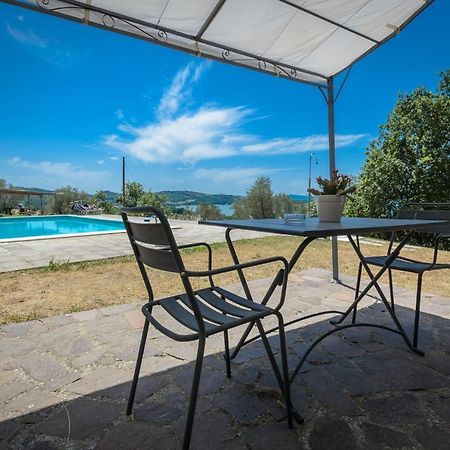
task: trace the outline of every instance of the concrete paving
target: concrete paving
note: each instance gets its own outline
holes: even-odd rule
[[[450,438],[450,299],[424,294],[420,344],[426,355],[421,357],[408,350],[399,335],[373,328],[351,328],[332,335],[318,345],[292,386],[293,403],[307,420],[290,431],[287,427],[274,380],[261,343],[256,341],[244,348],[232,364],[233,378],[226,379],[223,357],[223,341],[220,335],[209,337],[191,449],[311,449],[449,449]],[[162,336],[151,327],[139,384],[133,418],[124,414],[143,321],[139,302],[0,327],[0,449],[179,449],[181,440],[196,350],[195,343],[177,343]],[[344,310],[350,303],[355,293],[347,286],[328,283],[331,273],[316,269],[291,275],[287,298],[283,313],[286,320],[326,309]],[[332,328],[327,315],[292,325],[288,330],[289,365],[292,370],[308,344],[323,332]],[[368,296],[358,314],[358,321],[392,325],[381,303]],[[397,288],[397,313],[409,332],[412,328],[414,292]],[[255,298],[261,297],[270,280],[258,280],[250,284]],[[231,332],[232,345],[237,342],[241,329]],[[350,286],[354,285],[354,279],[344,276],[343,281]],[[278,339],[275,334],[270,341],[278,349]]]
[[[129,255],[133,254],[125,232],[124,233],[87,236],[45,239],[0,243],[0,272],[4,272],[48,266],[50,261],[61,262],[75,262],[102,259]],[[201,241],[210,243],[225,241],[224,229],[218,227],[199,225],[196,221],[178,220],[171,220],[170,224],[174,227],[173,231],[178,243],[182,244]],[[261,237],[268,234],[242,230],[235,230],[233,234],[233,239],[243,239]]]

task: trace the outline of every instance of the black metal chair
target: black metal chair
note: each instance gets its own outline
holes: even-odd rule
[[[206,341],[208,337],[217,333],[224,333],[225,358],[227,378],[231,376],[228,330],[237,326],[255,321],[285,402],[289,427],[293,427],[284,325],[284,320],[279,310],[283,304],[286,292],[288,271],[288,263],[284,257],[273,257],[212,270],[212,251],[210,246],[204,242],[185,245],[177,245],[166,217],[161,211],[154,207],[122,208],[122,217],[142,276],[148,292],[149,300],[142,309],[145,321],[126,414],[131,414],[148,331],[149,323],[165,335],[177,341],[198,341],[198,347],[193,380],[184,435],[183,448],[188,450],[190,442]],[[277,281],[281,289],[280,300],[274,308],[254,302],[215,285],[213,279],[215,275],[279,261],[284,266],[277,274]],[[149,278],[145,266],[179,274],[186,292],[163,299],[155,300]],[[208,250],[208,271],[190,271],[185,268],[179,249],[195,246],[205,246]],[[260,320],[274,314],[278,320],[281,355],[281,373]],[[186,333],[175,332],[153,314],[158,309],[162,314],[167,314],[185,328]],[[194,291],[190,281],[190,277],[209,277],[210,287]],[[129,218],[128,214],[153,214],[159,219],[158,223],[144,222]]]
[[[388,275],[391,305],[393,310],[395,309],[394,293],[392,275],[392,270],[416,273],[418,277],[416,296],[415,318],[414,323],[413,345],[417,348],[419,327],[422,279],[425,272],[435,270],[450,269],[450,263],[437,263],[439,246],[441,241],[446,238],[450,238],[450,224],[443,224],[445,225],[433,226],[418,233],[419,239],[422,234],[430,234],[434,235],[434,253],[432,262],[414,260],[401,256],[397,257],[388,270]],[[401,207],[398,214],[399,219],[450,220],[450,203],[408,203]],[[376,256],[374,257],[366,257],[365,262],[370,265],[381,267],[384,265],[388,256]],[[358,296],[360,287],[362,270],[362,265],[360,262],[359,267],[356,288],[356,296]],[[393,233],[390,240],[387,255],[389,255],[392,249],[396,235],[396,233]],[[353,322],[355,321],[356,309],[353,315]]]

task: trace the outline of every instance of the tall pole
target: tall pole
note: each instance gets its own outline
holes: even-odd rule
[[[335,102],[334,95],[334,85],[333,78],[329,77],[327,83],[327,98],[328,120],[329,146],[329,164],[330,178],[336,167],[335,146],[335,129],[334,106]],[[333,280],[339,283],[338,251],[338,244],[337,237],[332,237],[332,264]]]
[[[125,158],[123,155],[122,162],[122,206],[126,206],[125,198],[126,190],[125,170]]]
[[[310,190],[311,188],[312,168],[312,158],[315,154],[313,151],[309,156],[309,168],[308,187],[308,216],[311,216],[311,194]]]

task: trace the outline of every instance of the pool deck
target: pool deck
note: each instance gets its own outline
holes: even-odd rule
[[[133,253],[127,237],[125,233],[117,233],[113,234],[103,234],[87,236],[65,237],[46,239],[39,239],[0,243],[0,272],[6,272],[47,266],[50,261],[64,262],[68,261],[75,262],[95,260],[129,255]],[[224,230],[217,227],[198,225],[196,221],[180,220],[170,220],[176,240],[180,244],[202,241],[210,243],[221,242],[225,241]],[[256,232],[236,230],[233,234],[234,239],[240,239],[260,237],[268,234]],[[106,219],[112,216],[101,215],[92,217]]]

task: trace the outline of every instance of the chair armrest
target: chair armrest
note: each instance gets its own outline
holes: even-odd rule
[[[275,262],[281,262],[283,265],[283,269],[280,269],[275,276],[271,286],[264,297],[262,304],[266,304],[277,285],[282,287],[280,299],[274,310],[277,311],[283,306],[286,294],[289,269],[289,263],[284,257],[278,256],[257,260],[226,267],[205,271],[185,271],[181,273],[181,277],[197,277],[210,276],[245,269]]]
[[[275,257],[271,257],[239,264],[210,270],[206,271],[187,271],[182,272],[182,275],[188,277],[201,277],[220,274],[261,265],[271,263],[278,261],[283,263],[287,271],[288,267],[288,261],[283,257],[277,256]]]
[[[431,267],[432,268],[437,264],[437,260],[439,248],[439,243],[445,238],[450,238],[450,233],[442,233],[438,235],[437,235],[435,243],[434,251],[433,260]]]
[[[207,248],[208,252],[208,271],[212,271],[212,249],[210,245],[208,243],[204,242],[195,242],[197,243],[193,243],[177,245],[178,249],[193,248],[193,247],[202,246]],[[213,284],[212,274],[208,275],[208,276],[211,286],[213,286],[214,282]]]

